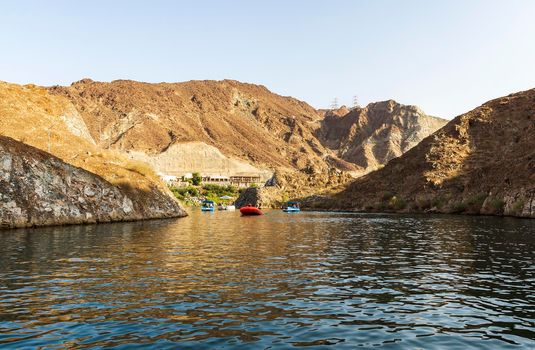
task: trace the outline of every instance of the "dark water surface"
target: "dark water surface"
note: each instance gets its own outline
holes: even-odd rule
[[[411,216],[316,213],[286,214],[272,210],[262,217],[240,217],[238,212],[194,213],[188,218],[175,220],[7,231],[0,231],[0,348],[136,348],[289,348],[307,346],[319,348],[445,349],[535,349],[535,220],[481,217]]]

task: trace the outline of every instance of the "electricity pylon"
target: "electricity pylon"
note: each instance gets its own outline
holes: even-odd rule
[[[336,96],[331,103],[331,109],[338,109],[339,105],[338,103],[338,99]]]

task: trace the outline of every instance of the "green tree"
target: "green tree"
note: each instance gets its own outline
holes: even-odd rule
[[[196,172],[192,174],[192,184],[196,186],[197,186],[201,185],[202,179],[200,173]]]

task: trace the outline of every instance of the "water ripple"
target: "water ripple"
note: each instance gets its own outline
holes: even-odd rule
[[[0,348],[130,348],[150,346],[156,348],[281,348],[308,347],[321,349],[331,346],[342,349],[367,348],[483,349],[535,348],[535,221],[481,217],[369,215],[342,213],[303,213],[293,216],[273,210],[261,218],[242,218],[236,213],[218,212],[209,216],[195,211],[186,219],[0,232]]]

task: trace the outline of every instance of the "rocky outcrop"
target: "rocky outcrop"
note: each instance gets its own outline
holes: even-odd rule
[[[346,189],[333,198],[315,204],[324,208],[365,211],[400,211],[506,215],[535,218],[535,88],[493,100],[455,119],[400,157],[392,160],[383,168],[356,180]]]
[[[236,201],[235,204],[238,209],[249,204],[263,208],[279,208],[283,204],[284,200],[284,192],[280,188],[276,187],[250,187],[241,191],[240,195]]]
[[[174,214],[166,209],[177,206],[171,193],[149,166],[141,162],[130,160],[116,151],[103,149],[96,145],[83,119],[72,104],[64,97],[50,94],[47,89],[31,85],[19,85],[0,82],[0,135],[6,136],[51,154],[68,165],[95,175],[117,188],[133,202],[134,209],[128,220],[135,218],[152,218],[160,216],[165,217],[169,215],[184,215],[183,210],[177,207]],[[10,187],[6,185],[1,191],[10,191]],[[14,182],[21,180],[16,177],[9,177]],[[31,210],[31,208],[18,207],[22,210]],[[72,217],[72,222],[76,222],[80,219]],[[27,196],[27,193],[21,192],[20,196]],[[57,222],[64,223],[64,218]],[[32,205],[31,201],[25,204]]]
[[[0,136],[0,228],[28,227],[35,226],[90,223],[184,216],[187,215],[175,200],[155,189],[146,193],[136,193],[135,189],[127,191],[111,184],[97,175],[66,163],[50,154],[4,136]],[[145,197],[151,200],[139,201]]]
[[[261,195],[262,190],[259,188],[255,187],[251,187],[246,189],[245,189],[241,192],[239,196],[235,202],[236,208],[240,208],[249,204],[255,206],[262,206],[262,202]]]
[[[320,130],[316,133],[322,143],[335,152],[338,157],[357,166],[357,175],[363,175],[384,165],[393,158],[398,157],[413,147],[426,137],[446,124],[446,120],[426,115],[416,106],[402,105],[392,100],[367,104],[364,108],[357,107],[350,110],[341,108],[341,109],[325,112],[325,117]]]

